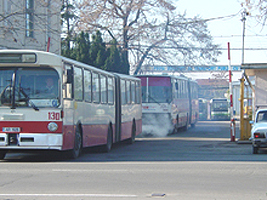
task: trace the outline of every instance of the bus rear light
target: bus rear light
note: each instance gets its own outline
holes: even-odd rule
[[[58,125],[54,122],[50,122],[47,127],[49,131],[54,132],[58,130]]]
[[[254,138],[266,138],[264,133],[260,133],[256,132],[255,134],[254,132]]]

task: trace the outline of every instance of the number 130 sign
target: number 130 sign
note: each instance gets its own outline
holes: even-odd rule
[[[48,120],[60,120],[60,113],[58,112],[48,112]]]

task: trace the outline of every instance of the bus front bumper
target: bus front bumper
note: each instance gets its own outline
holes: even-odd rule
[[[62,149],[63,139],[62,134],[40,133],[11,133],[0,133],[0,149],[43,149],[60,150]]]

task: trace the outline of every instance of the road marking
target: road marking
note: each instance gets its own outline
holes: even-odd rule
[[[186,141],[209,141],[218,142],[222,141],[220,142],[226,142],[224,141],[230,142],[229,138],[214,138],[198,137],[170,137],[172,136],[165,138],[157,137],[159,138],[142,138],[138,140],[149,141],[170,141],[168,140],[172,141],[177,140],[181,141],[179,140]]]
[[[136,195],[118,194],[0,194],[1,197],[5,196],[28,197],[32,196],[37,197],[108,197],[115,198],[113,197],[120,198],[133,198],[138,196]]]
[[[120,172],[118,173],[125,172],[129,172],[129,170],[123,170],[117,169],[119,170],[114,169],[116,170],[112,169],[106,170],[107,169],[100,170],[102,169],[99,169],[85,170],[77,169],[52,169],[53,172]]]
[[[106,161],[104,165],[130,165],[128,166],[137,165],[174,165],[172,164],[184,165],[197,163],[198,164],[219,164],[219,165],[223,164],[228,165],[228,164],[243,165],[245,164],[250,165],[267,165],[266,161],[261,160],[257,161],[258,160],[246,161],[159,161],[155,160],[157,161],[118,161],[112,162],[114,161],[107,162]],[[51,166],[51,165],[62,166],[66,165],[69,166],[79,166],[86,165],[88,166],[103,165],[103,162],[91,161],[93,162],[72,162],[66,163],[68,162],[55,163],[49,162],[51,163],[18,163],[0,162],[1,164],[0,168],[1,170],[10,171],[14,171],[18,172],[25,171],[31,172],[32,171],[42,171],[44,170],[32,169],[27,168],[25,169],[19,169],[21,170],[7,168],[5,165],[21,165],[25,166],[29,165],[30,166],[47,165]],[[52,166],[53,167],[46,170],[52,171],[56,171],[60,170],[62,171],[66,170],[70,170],[68,169],[59,169]],[[265,157],[264,153],[263,155],[259,155],[256,157]],[[118,170],[121,171],[128,171],[126,170]],[[1,166],[5,166],[2,169]]]

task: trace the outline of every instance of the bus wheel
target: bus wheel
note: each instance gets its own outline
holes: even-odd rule
[[[75,136],[74,147],[69,153],[69,157],[72,159],[74,159],[78,158],[81,153],[82,149],[82,139],[81,132],[80,128],[77,127],[75,132]]]
[[[186,122],[186,124],[183,128],[182,127],[183,131],[187,131],[188,129],[188,122]]]
[[[253,154],[258,154],[258,148],[253,146]]]
[[[113,143],[113,132],[111,126],[109,126],[108,131],[107,137],[107,141],[106,145],[105,145],[103,150],[107,153],[111,151]]]
[[[173,128],[174,129],[170,130],[170,133],[167,135],[176,134],[178,132],[179,128],[179,115],[177,115],[176,118],[176,122],[173,126]]]
[[[129,140],[129,144],[133,144],[135,142],[136,136],[136,126],[135,121],[133,121],[131,133],[131,138]]]
[[[188,130],[189,122],[188,113],[187,116],[186,121],[187,119],[186,124],[183,128],[184,131],[187,131]]]
[[[0,151],[0,160],[3,160],[5,157],[7,152],[5,151]]]

